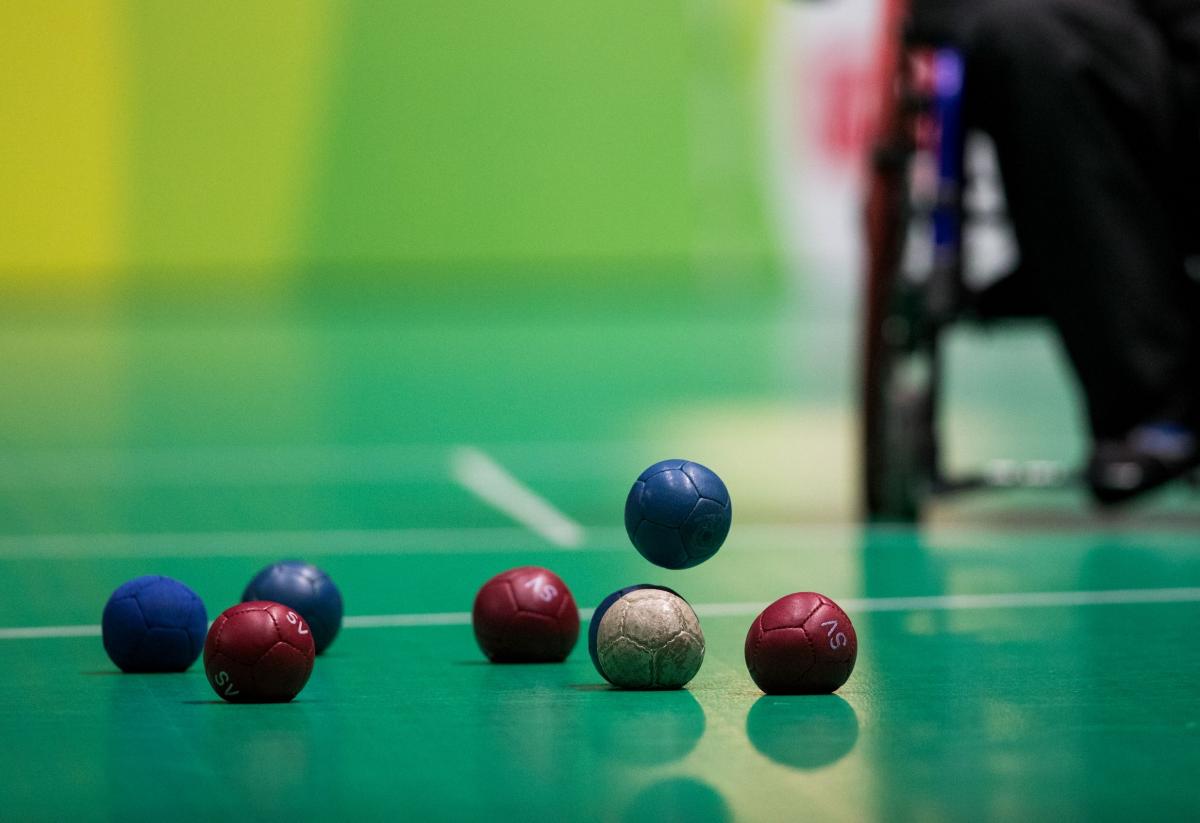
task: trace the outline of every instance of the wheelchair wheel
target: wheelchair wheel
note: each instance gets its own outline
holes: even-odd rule
[[[861,379],[863,498],[868,519],[908,522],[917,521],[940,481],[936,424],[940,378],[939,340],[942,329],[954,315],[960,282],[960,251],[961,141],[959,137],[959,87],[951,82],[945,90],[937,84],[962,72],[956,54],[926,49],[911,51],[897,61],[896,83],[887,85],[867,199],[866,226],[868,251]]]
[[[866,458],[864,462],[867,515],[873,521],[918,522],[937,482],[937,462],[935,429],[937,373],[936,350],[931,340],[914,350],[889,340],[889,336],[903,334],[904,330],[893,328],[900,324],[892,317],[889,328],[883,328],[881,344],[874,353],[873,372],[877,381],[865,407]]]

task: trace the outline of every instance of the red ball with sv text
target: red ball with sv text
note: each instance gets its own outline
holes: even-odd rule
[[[566,585],[555,573],[542,567],[527,566],[508,570],[488,580],[480,589],[475,599],[472,614],[472,623],[476,640],[487,658],[493,662],[560,662],[568,656],[577,641],[580,624],[576,602]]]
[[[302,616],[287,606],[269,601],[252,601],[232,606],[216,618],[207,635],[203,656],[207,678],[214,691],[225,700],[236,703],[285,702],[292,700],[304,687],[312,672],[315,656],[315,646],[309,626]]]
[[[745,642],[745,660],[751,676],[760,689],[769,694],[817,694],[833,692],[845,683],[853,670],[857,655],[857,637],[849,616],[831,599],[815,592],[798,592],[780,598],[765,609],[752,623]]]

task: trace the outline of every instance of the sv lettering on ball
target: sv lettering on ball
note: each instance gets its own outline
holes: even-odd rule
[[[835,650],[845,645],[847,641],[844,633],[840,632],[834,633],[838,629],[838,624],[836,620],[829,620],[821,623],[821,627],[828,627],[827,636],[830,641],[830,648]]]
[[[214,680],[216,685],[225,687],[222,693],[227,696],[231,696],[241,694],[234,687],[231,677],[223,670],[218,672]]]
[[[298,631],[301,635],[310,633],[303,623],[293,611],[288,611],[286,617],[288,622],[293,625],[298,625]]]
[[[523,587],[532,589],[537,596],[543,601],[548,603],[557,597],[558,591],[552,584],[547,584],[542,576],[540,576],[526,581]]]

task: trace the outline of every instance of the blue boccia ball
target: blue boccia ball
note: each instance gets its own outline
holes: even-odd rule
[[[324,571],[313,565],[299,560],[288,560],[265,567],[252,579],[243,592],[242,601],[268,600],[280,603],[295,610],[308,621],[312,632],[316,653],[321,654],[333,641],[341,627],[343,615],[343,601],[338,588]]]
[[[187,586],[171,578],[159,576],[142,576],[124,583],[113,592],[105,606],[102,618],[102,637],[104,648],[114,663],[125,672],[183,672],[198,658],[209,626],[203,601]]]
[[[703,562],[715,554],[725,540],[731,526],[732,506],[728,490],[716,474],[701,464],[684,460],[665,460],[650,466],[637,479],[630,491],[625,504],[625,526],[630,539],[641,555],[654,564],[670,569],[690,568]]]
[[[604,672],[599,660],[597,646],[597,640],[600,625],[604,616],[617,601],[629,593],[643,589],[658,589],[678,596],[677,592],[667,587],[653,584],[636,584],[615,591],[609,595],[595,608],[589,621],[588,636],[588,652],[595,667],[603,676]]]

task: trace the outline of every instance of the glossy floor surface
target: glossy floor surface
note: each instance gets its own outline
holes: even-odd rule
[[[850,332],[754,302],[679,310],[549,306],[472,312],[430,307],[93,313],[68,319],[41,314],[8,316],[0,332],[3,431],[0,493],[0,792],[6,820],[112,819],[732,820],[1183,819],[1200,809],[1200,504],[1187,490],[1173,491],[1127,516],[1098,519],[1076,491],[1000,494],[942,504],[924,529],[854,525]],[[348,622],[293,704],[237,707],[217,700],[198,666],[183,675],[121,676],[105,656],[95,625],[109,591],[143,572],[177,576],[202,595],[211,617],[233,602],[259,565],[297,555],[324,566],[344,591]],[[581,646],[562,665],[487,665],[473,642],[468,613],[476,587],[497,571],[530,562],[554,568],[586,609],[623,584],[652,581],[674,587],[698,608],[708,645],[706,662],[687,690],[665,693],[619,692],[604,686]],[[950,438],[964,464],[988,456],[1079,456],[1068,397],[1044,340],[963,341],[955,344],[972,366],[956,383]],[[734,531],[717,557],[693,570],[672,573],[648,565],[629,546],[620,523],[625,490],[643,465],[673,455],[702,461],[726,476],[735,505]],[[754,614],[775,596],[812,589],[839,599],[856,624],[861,652],[851,680],[833,697],[763,697],[745,672],[741,645]],[[511,517],[463,470],[464,455],[502,469],[504,489],[519,486],[546,502],[559,518]]]

